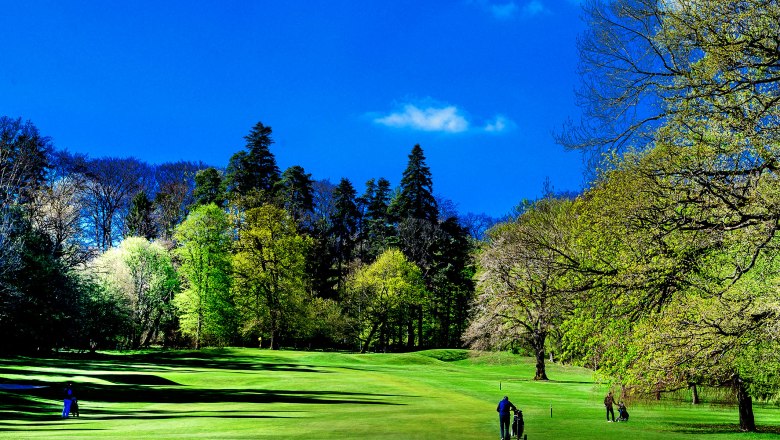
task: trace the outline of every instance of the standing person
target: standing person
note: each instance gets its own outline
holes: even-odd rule
[[[511,435],[510,422],[510,412],[518,409],[509,401],[508,396],[504,396],[502,400],[498,403],[497,410],[499,414],[500,430],[501,439],[505,440],[509,439]]]
[[[62,418],[67,418],[71,411],[71,407],[73,395],[73,387],[71,382],[68,382],[64,391],[63,409],[62,414]]]
[[[610,422],[610,413],[612,417],[612,422],[616,421],[615,420],[614,410],[613,408],[614,400],[612,391],[609,391],[607,395],[604,400],[604,404],[606,409],[606,413],[607,421]]]

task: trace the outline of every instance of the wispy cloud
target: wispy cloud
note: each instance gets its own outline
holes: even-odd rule
[[[515,128],[515,124],[513,122],[502,115],[497,115],[493,120],[486,123],[483,129],[489,133],[501,133]]]
[[[384,116],[375,118],[374,122],[381,125],[398,128],[408,128],[423,131],[455,133],[466,132],[469,128],[469,122],[461,113],[457,107],[453,106],[421,108],[413,104],[405,104],[400,111],[394,112]]]
[[[488,5],[492,14],[499,19],[509,19],[514,17],[519,9],[516,3],[512,2],[502,4],[490,4]]]
[[[492,119],[481,124],[473,124],[463,110],[454,105],[405,103],[396,111],[385,114],[370,114],[374,123],[380,125],[395,128],[431,132],[449,133],[456,134],[470,132],[484,132],[496,134],[505,132],[514,128],[515,124],[503,115],[497,115]]]
[[[533,0],[523,5],[523,13],[528,16],[535,16],[540,14],[550,12],[546,7],[541,1],[537,0]]]
[[[532,0],[523,2],[510,0],[506,1],[478,0],[473,2],[491,13],[496,19],[503,20],[507,20],[515,18],[519,16],[529,18],[543,14],[546,14],[551,12],[542,0]],[[578,3],[582,0],[567,0],[570,2]]]

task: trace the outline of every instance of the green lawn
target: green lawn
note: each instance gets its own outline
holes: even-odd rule
[[[109,354],[91,360],[20,358],[0,359],[0,401],[0,438],[136,438],[369,439],[498,439],[496,403],[505,394],[524,411],[528,440],[586,438],[645,439],[743,439],[780,437],[780,407],[755,405],[756,420],[763,432],[755,434],[736,433],[737,413],[734,407],[703,404],[698,406],[667,400],[656,403],[631,403],[629,423],[605,423],[602,402],[605,387],[594,384],[589,371],[556,365],[548,366],[549,383],[525,380],[533,376],[533,360],[504,354],[477,354],[459,350],[433,351],[405,354],[353,354],[242,349]],[[75,382],[83,417],[61,420],[60,390],[68,380]],[[9,384],[42,386],[26,390],[7,390]]]

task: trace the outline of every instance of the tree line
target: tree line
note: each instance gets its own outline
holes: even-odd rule
[[[520,342],[537,356],[536,379],[546,379],[544,360],[551,349],[561,360],[593,368],[602,379],[620,387],[623,394],[661,399],[662,394],[690,389],[696,403],[698,386],[730,390],[739,411],[739,427],[754,432],[753,398],[768,402],[777,400],[780,336],[780,208],[780,51],[780,5],[775,1],[704,1],[613,0],[585,2],[588,29],[579,43],[582,86],[578,93],[584,116],[582,124],[566,126],[559,139],[565,146],[585,152],[594,165],[594,178],[585,192],[576,198],[549,196],[524,206],[516,217],[491,229],[477,256],[477,298],[474,317],[465,336],[474,348],[510,347]]]
[[[474,241],[470,233],[483,233],[491,219],[476,215],[458,218],[449,201],[434,197],[432,177],[421,146],[414,146],[399,186],[394,189],[386,178],[370,179],[361,195],[346,177],[335,185],[326,180],[315,181],[300,165],[280,171],[272,151],[272,128],[258,122],[245,137],[245,146],[234,154],[223,169],[192,161],[151,165],[133,158],[92,158],[59,150],[29,122],[0,116],[0,246],[0,330],[5,336],[0,343],[3,352],[43,352],[62,347],[88,349],[124,347],[229,345],[310,347],[384,351],[457,346],[467,323],[469,302],[473,296],[471,251]]]

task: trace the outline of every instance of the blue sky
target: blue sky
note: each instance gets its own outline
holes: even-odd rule
[[[281,168],[299,164],[316,179],[350,179],[360,194],[369,178],[385,177],[397,186],[412,146],[421,144],[433,173],[434,193],[454,201],[460,211],[503,215],[524,198],[539,197],[544,179],[549,177],[556,190],[578,190],[583,184],[581,156],[555,144],[551,135],[569,118],[578,119],[573,92],[577,84],[575,40],[584,27],[577,0],[323,1],[164,1],[158,2],[0,1],[0,33],[4,45],[0,61],[0,114],[29,119],[60,148],[95,156],[133,156],[152,163],[190,159],[224,167],[231,155],[244,147],[243,137],[258,120],[273,128],[276,143],[272,148]]]

